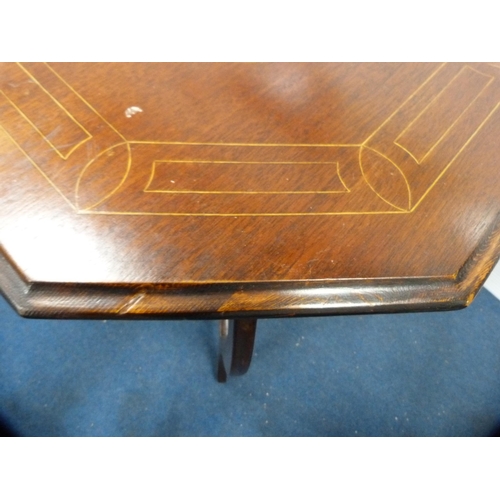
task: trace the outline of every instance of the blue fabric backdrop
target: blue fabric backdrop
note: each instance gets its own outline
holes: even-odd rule
[[[0,416],[4,433],[27,436],[450,436],[495,435],[500,425],[500,303],[484,289],[468,309],[453,312],[281,319],[259,321],[253,364],[245,376],[231,378],[227,384],[218,384],[215,379],[218,326],[217,321],[114,321],[30,320],[19,318],[5,301],[0,298]]]

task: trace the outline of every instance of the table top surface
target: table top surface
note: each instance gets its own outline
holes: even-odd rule
[[[140,63],[4,63],[0,65],[0,288],[19,313],[28,316],[88,317],[95,316],[225,317],[449,309],[469,304],[500,254],[500,63],[391,63],[387,64],[245,63]]]

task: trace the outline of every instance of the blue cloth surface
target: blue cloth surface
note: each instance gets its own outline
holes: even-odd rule
[[[259,321],[253,363],[247,375],[232,378],[225,384],[218,384],[215,379],[218,326],[217,321],[29,320],[21,318],[0,297],[0,417],[6,434],[29,436],[480,436],[495,435],[500,427],[500,303],[484,289],[468,309],[453,312],[273,319]]]

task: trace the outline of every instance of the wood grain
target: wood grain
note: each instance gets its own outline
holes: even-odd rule
[[[282,63],[269,64],[4,63],[0,64],[0,289],[21,315],[43,317],[244,317],[451,309],[469,304],[500,254],[500,179],[498,138],[500,130],[500,68],[486,63],[340,64]]]

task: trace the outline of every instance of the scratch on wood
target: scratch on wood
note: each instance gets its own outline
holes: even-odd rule
[[[142,292],[135,294],[127,300],[125,304],[121,306],[117,313],[119,315],[123,315],[128,313],[132,311],[146,296],[146,292]]]

